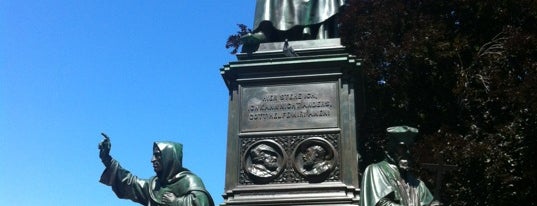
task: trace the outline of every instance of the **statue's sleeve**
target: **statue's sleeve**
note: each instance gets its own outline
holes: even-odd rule
[[[372,164],[367,167],[364,173],[362,180],[361,192],[360,197],[360,206],[373,206],[377,204],[382,198],[386,197],[389,193],[393,192],[393,189],[379,164]]]
[[[425,182],[421,181],[420,182],[418,189],[418,194],[420,199],[421,205],[429,205],[434,199],[433,195],[431,193],[424,183]]]
[[[129,199],[133,201],[144,205],[147,204],[149,197],[148,189],[149,185],[149,181],[147,180],[141,179],[132,174],[127,170],[121,167],[119,163],[115,160],[113,160],[110,166],[104,170],[103,174],[101,175],[100,182],[104,184],[112,187],[112,189],[118,198],[125,199]]]
[[[181,196],[178,200],[174,202],[173,206],[214,206],[214,204],[211,197],[210,197],[206,191],[193,190],[183,196]]]

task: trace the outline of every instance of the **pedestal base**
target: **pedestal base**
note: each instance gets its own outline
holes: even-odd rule
[[[289,42],[298,56],[294,57],[286,57],[283,53],[283,43],[261,44],[256,52],[239,54],[238,61],[230,63],[220,70],[230,93],[228,127],[226,182],[223,205],[268,205],[273,206],[286,205],[357,205],[359,200],[358,161],[356,128],[362,102],[361,96],[359,60],[345,52],[345,48],[339,44],[339,39]]]

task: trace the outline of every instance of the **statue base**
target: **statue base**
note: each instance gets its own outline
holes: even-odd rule
[[[305,40],[301,41],[289,41],[289,45],[297,52],[299,56],[307,56],[327,54],[332,53],[345,53],[345,47],[341,45],[339,38],[333,38],[331,39]],[[262,43],[258,45],[252,46],[243,47],[241,53],[237,54],[238,60],[259,59],[276,58],[281,57],[285,57],[284,53],[282,52],[284,47],[284,42],[273,42],[269,43]]]
[[[268,205],[272,206],[285,205],[357,205],[359,200],[357,133],[356,129],[363,105],[361,73],[359,69],[360,61],[347,53],[338,39],[294,41],[288,43],[299,56],[289,57],[282,52],[285,47],[283,42],[260,44],[255,52],[237,54],[238,61],[232,62],[222,68],[221,73],[230,93],[228,120],[226,179],[223,205]]]

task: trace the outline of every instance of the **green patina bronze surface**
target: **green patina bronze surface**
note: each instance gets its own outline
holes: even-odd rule
[[[345,1],[343,0],[257,0],[254,24],[254,31],[260,27],[261,23],[266,21],[271,23],[274,28],[283,31],[289,30],[296,26],[310,26],[324,22],[339,12],[340,7],[344,5]]]
[[[418,134],[418,129],[406,126],[388,127],[387,132],[389,140],[388,147],[385,160],[368,166],[365,170],[361,184],[360,205],[363,206],[388,205],[410,205],[415,206],[430,205],[433,200],[433,196],[423,182],[415,177],[409,170],[409,158],[410,156],[408,147],[413,143],[413,138]]]
[[[387,161],[381,161],[381,162],[373,164],[367,167],[362,180],[361,195],[360,205],[363,206],[386,205],[412,205],[409,203],[414,203],[414,205],[429,205],[434,198],[423,182],[413,176],[409,175],[404,179],[401,176],[395,165]]]
[[[334,17],[339,13],[341,7],[345,5],[345,0],[257,0],[254,20],[253,33],[242,37],[242,42],[248,45],[265,42],[282,42],[286,39],[293,41],[297,40],[320,39],[335,38],[339,36],[337,33],[337,22]]]
[[[119,198],[128,199],[146,206],[158,206],[162,205],[175,206],[214,206],[213,201],[200,178],[182,166],[182,144],[171,142],[155,142],[152,162],[157,175],[149,179],[143,179],[139,178],[120,166],[119,162],[113,159],[109,156],[110,146],[109,138],[104,133],[105,139],[99,144],[100,156],[106,168],[100,178],[100,182],[111,187],[114,192]]]

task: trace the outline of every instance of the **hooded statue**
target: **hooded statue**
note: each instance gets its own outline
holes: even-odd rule
[[[244,43],[275,42],[282,42],[286,39],[292,40],[321,39],[333,38],[337,37],[337,23],[334,17],[339,13],[341,7],[345,5],[345,0],[256,0],[256,7],[254,20],[253,33],[242,37]]]
[[[391,127],[387,129],[389,141],[388,149],[385,160],[368,166],[363,175],[360,198],[360,206],[371,206],[380,205],[384,206],[393,205],[406,205],[419,206],[430,205],[433,201],[433,196],[423,182],[413,176],[409,170],[409,151],[407,146],[412,145],[414,136],[417,135],[418,129],[405,126],[399,126],[397,127]]]
[[[111,187],[114,192],[119,198],[128,199],[146,206],[159,206],[163,205],[174,206],[215,206],[211,197],[200,178],[182,166],[182,144],[171,142],[155,142],[153,146],[153,155],[152,162],[157,175],[149,179],[141,179],[120,166],[120,164],[109,156],[110,144],[109,139],[106,135],[104,140],[99,145],[100,151],[100,156],[106,168],[100,178],[100,182]]]

